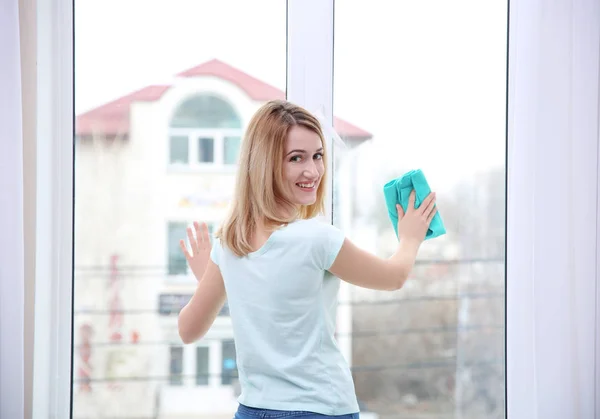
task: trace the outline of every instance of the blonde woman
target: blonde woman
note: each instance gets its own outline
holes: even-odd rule
[[[397,250],[391,258],[383,259],[357,248],[339,229],[314,218],[324,210],[327,149],[318,119],[302,108],[285,101],[271,101],[262,106],[252,118],[241,147],[235,194],[230,211],[211,245],[206,224],[194,223],[195,232],[188,228],[189,250],[182,239],[181,247],[198,282],[195,294],[179,314],[178,325],[180,336],[184,343],[194,342],[205,335],[227,298],[233,327],[241,392],[236,419],[259,418],[359,418],[359,410],[351,372],[334,339],[336,297],[340,279],[361,287],[383,290],[398,290],[407,279],[435,211],[435,194],[430,195],[418,209],[414,208],[414,190],[406,213],[399,207],[398,233],[400,238]]]

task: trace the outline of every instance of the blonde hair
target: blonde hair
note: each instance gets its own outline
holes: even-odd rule
[[[238,256],[244,256],[253,251],[250,240],[257,227],[257,221],[261,219],[263,223],[270,231],[298,219],[308,219],[323,213],[324,207],[327,166],[326,145],[319,121],[303,108],[283,100],[274,100],[266,103],[254,114],[248,126],[241,146],[234,198],[228,215],[215,235],[227,247]],[[288,199],[288,188],[284,180],[283,170],[286,140],[290,131],[293,126],[301,126],[319,135],[323,148],[323,162],[325,169],[317,191],[315,204],[298,206]]]

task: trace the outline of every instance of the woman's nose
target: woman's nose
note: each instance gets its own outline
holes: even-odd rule
[[[314,161],[310,161],[305,168],[304,175],[311,178],[315,178],[318,177],[319,173],[317,167],[317,166]]]

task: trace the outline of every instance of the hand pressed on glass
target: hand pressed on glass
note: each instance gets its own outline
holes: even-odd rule
[[[405,214],[401,205],[397,205],[398,215],[398,235],[400,239],[409,240],[413,239],[419,242],[423,241],[432,220],[437,211],[436,202],[436,197],[435,192],[430,193],[423,201],[419,208],[415,208],[415,197],[416,193],[413,188],[409,198],[409,205]]]
[[[207,223],[201,222],[203,223],[193,222],[195,234],[191,227],[187,227],[187,234],[191,250],[191,253],[187,248],[184,239],[180,240],[180,247],[194,275],[198,281],[201,279],[205,271],[210,257],[211,246]]]

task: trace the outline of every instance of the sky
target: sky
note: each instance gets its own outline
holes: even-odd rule
[[[373,139],[360,157],[362,187],[371,188],[377,169],[385,173],[416,168],[423,168],[433,189],[448,189],[458,181],[494,167],[501,167],[505,159],[506,31],[506,1],[458,0],[335,0],[334,113],[373,134]],[[168,81],[174,74],[215,57],[283,90],[286,77],[286,1],[280,0],[75,0],[75,109],[79,113],[151,84]]]

